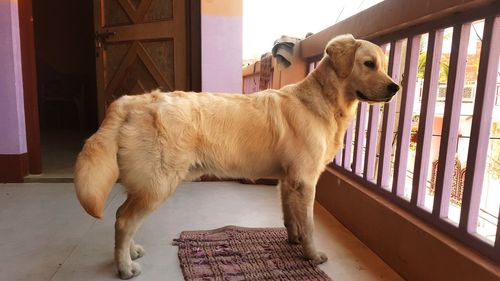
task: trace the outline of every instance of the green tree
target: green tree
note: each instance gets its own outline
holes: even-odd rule
[[[423,36],[420,42],[420,48],[418,65],[418,69],[417,78],[424,79],[425,68],[427,57],[427,50],[428,36],[427,34]],[[449,70],[449,54],[442,53],[440,59],[439,83],[447,83],[448,76]],[[446,29],[443,38],[443,42],[451,40],[452,36],[452,29]]]
[[[447,55],[442,55],[440,59],[440,63],[439,80],[440,83],[446,83],[448,78],[449,68],[449,56]],[[419,55],[418,67],[418,71],[417,76],[420,79],[424,79],[425,68],[427,57],[427,53],[421,51]]]

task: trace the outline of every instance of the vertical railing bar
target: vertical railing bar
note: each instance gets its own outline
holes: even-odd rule
[[[447,85],[446,100],[445,104],[439,155],[438,164],[435,195],[433,205],[433,215],[437,217],[445,217],[448,213],[449,201],[453,176],[453,172],[458,138],[458,131],[459,121],[463,92],[467,50],[471,24],[469,23],[455,25],[453,29],[452,45],[450,57],[449,70]]]
[[[490,17],[485,20],[478,73],[476,93],[471,129],[464,187],[462,199],[462,205],[459,228],[470,233],[476,231],[478,216],[480,202],[487,157],[489,138],[493,112],[500,51],[500,18]]]
[[[338,150],[335,156],[335,163],[337,166],[341,166],[342,162],[342,151],[343,151],[342,149],[338,149]]]
[[[316,63],[314,62],[309,62],[308,69],[308,74],[312,72],[315,68],[316,67]]]
[[[366,109],[367,105],[365,102],[361,102],[358,107],[356,122],[355,141],[355,145],[353,163],[353,170],[357,175],[361,174],[363,146],[365,139],[366,115]]]
[[[392,147],[392,141],[394,125],[394,120],[396,105],[396,97],[391,102],[384,104],[384,110],[382,128],[380,145],[379,164],[377,180],[377,186],[382,187],[388,187],[389,181]],[[391,42],[391,46],[389,56],[389,62],[388,73],[394,81],[398,82],[400,75],[401,53],[402,41]]]
[[[377,138],[379,121],[380,117],[380,105],[376,104],[370,106],[367,136],[366,150],[364,170],[364,178],[370,181],[374,179],[375,168],[376,150]]]
[[[351,122],[348,127],[346,131],[345,138],[343,154],[344,155],[343,160],[343,167],[348,170],[352,170],[351,164],[351,160],[352,142],[352,138],[353,122]]]
[[[419,123],[417,137],[417,144],[414,170],[413,187],[411,201],[412,205],[423,206],[424,202],[431,145],[432,141],[433,125],[440,71],[440,63],[442,48],[444,30],[438,30],[429,32],[429,37],[425,70]]]
[[[399,118],[397,138],[397,142],[394,168],[395,166],[392,190],[395,195],[401,196],[404,194],[404,190],[407,172],[408,152],[410,140],[411,126],[411,120],[413,109],[418,66],[420,41],[421,35],[416,35],[407,39],[407,49],[406,53],[402,95],[401,96],[401,104]]]
[[[494,246],[496,254],[497,252],[496,260],[499,261],[500,261],[500,221],[497,221],[497,227],[495,243]],[[500,207],[499,210],[497,218],[500,218]]]
[[[268,89],[272,89],[273,87],[274,78],[273,80],[274,74],[274,67],[272,67],[270,75],[270,77]]]

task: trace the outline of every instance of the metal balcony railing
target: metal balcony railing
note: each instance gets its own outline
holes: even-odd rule
[[[306,64],[304,71],[290,71],[293,78],[285,81],[298,81],[314,68],[323,55],[324,46],[334,36],[351,32],[355,37],[368,40],[380,45],[389,58],[388,73],[403,86],[398,98],[385,105],[371,105],[360,103],[357,116],[346,132],[344,145],[330,165],[332,169],[373,190],[437,228],[495,261],[500,263],[500,229],[498,221],[500,210],[500,74],[499,66],[500,48],[500,1],[470,0],[411,1],[387,0],[305,39],[298,45],[296,68]],[[281,81],[287,72],[275,71],[273,88],[282,87]],[[259,77],[248,75],[245,92],[253,91],[249,85]]]
[[[500,130],[492,125],[493,116],[499,117],[498,97],[500,42],[500,12],[498,3],[483,1],[482,5],[471,8],[460,7],[453,13],[440,18],[432,17],[416,25],[390,31],[381,35],[366,34],[364,37],[380,45],[389,55],[388,73],[396,81],[400,81],[403,87],[398,99],[384,105],[370,105],[363,103],[359,104],[357,117],[346,132],[343,150],[339,151],[331,165],[333,169],[380,193],[386,198],[418,216],[448,234],[500,263],[500,228],[498,223],[500,195],[500,178],[494,178],[487,187],[495,191],[482,198],[485,179],[489,180],[487,166],[496,163],[491,154],[500,152],[500,145],[494,145]],[[469,50],[472,35],[480,37],[479,64],[471,70]],[[302,52],[309,63],[309,71],[313,69],[320,56],[315,52],[308,51],[318,44],[304,41]],[[449,58],[447,78],[440,83],[440,68],[444,52]],[[498,202],[488,209],[480,208],[481,202],[489,199]],[[423,83],[417,79],[422,56],[424,56]],[[465,81],[466,72],[477,71],[476,81]],[[333,32],[344,33],[351,32],[334,26]],[[446,40],[451,41],[451,50],[444,50]],[[445,38],[445,31],[452,31],[452,38]],[[465,102],[471,106],[468,114]],[[441,112],[436,112],[441,102]],[[481,224],[489,224],[486,228]]]

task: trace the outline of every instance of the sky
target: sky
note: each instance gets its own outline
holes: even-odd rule
[[[271,51],[275,40],[284,35],[302,38],[309,32],[316,33],[342,20],[382,1],[383,0],[310,0],[306,1],[302,0],[243,0],[243,60],[258,58],[263,54]]]

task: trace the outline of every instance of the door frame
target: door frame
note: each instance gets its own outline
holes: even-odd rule
[[[32,6],[32,0],[18,0],[18,13],[19,21],[20,43],[22,67],[23,93],[26,132],[27,152],[28,156],[27,163],[27,174],[38,174],[42,173],[42,160],[41,153],[40,128],[38,106],[38,100],[36,63],[34,33]]]
[[[36,62],[35,51],[32,0],[18,0],[20,38],[22,66],[24,108],[26,131],[27,148],[28,160],[26,174],[38,174],[42,173],[42,163],[40,133],[40,125],[38,107],[38,100]],[[188,90],[197,91],[201,91],[201,0],[194,0],[192,1],[187,1],[186,13],[187,37],[187,46],[188,58],[186,70],[189,78],[187,82]]]
[[[186,8],[189,14],[187,18],[187,31],[189,32],[187,46],[189,51],[188,54],[187,69],[189,90],[197,92],[201,92],[201,83],[202,79],[201,66],[201,0],[192,0],[186,2],[188,3]]]

